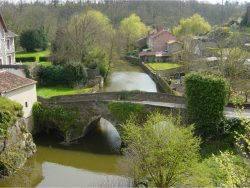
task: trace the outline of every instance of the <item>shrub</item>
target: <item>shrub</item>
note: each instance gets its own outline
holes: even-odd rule
[[[49,61],[49,57],[39,57],[39,62],[45,62]]]
[[[87,78],[87,74],[84,65],[80,63],[75,62],[73,63],[68,63],[64,65],[41,66],[38,71],[38,76],[39,84],[44,85],[50,86],[61,85],[71,86],[72,87],[76,85],[84,84]]]
[[[134,177],[135,186],[139,186],[141,181],[145,179],[146,187],[185,187],[182,182],[192,175],[193,168],[197,165],[199,154],[199,149],[200,139],[194,136],[193,126],[183,126],[180,122],[180,117],[175,118],[170,115],[168,116],[157,113],[153,113],[147,117],[145,123],[138,123],[137,119],[133,117],[129,119],[126,123],[122,125],[122,129],[121,133],[123,142],[127,146],[124,150],[125,166],[130,176]]]
[[[218,132],[219,125],[222,121],[224,116],[223,114],[224,110],[224,107],[226,103],[227,89],[226,81],[221,77],[209,74],[199,73],[191,73],[185,77],[185,82],[187,101],[188,118],[191,123],[196,123],[198,133],[204,136],[210,136]]]
[[[20,104],[3,97],[0,97],[0,137],[6,136],[8,127],[12,126],[19,117],[22,117],[23,114],[22,109],[22,105]]]
[[[17,58],[16,56],[16,62],[35,62],[36,61],[36,57],[19,57]]]
[[[37,74],[39,83],[41,85],[46,85],[51,86],[61,84],[66,84],[65,81],[64,74],[64,70],[62,66],[56,65],[58,66],[49,66],[43,67],[45,66],[40,66]]]
[[[87,79],[87,74],[85,66],[84,67],[83,63],[77,62],[70,62],[72,63],[68,63],[64,65],[63,66],[63,76],[65,81],[67,85],[71,86],[71,87],[80,85],[84,85]]]

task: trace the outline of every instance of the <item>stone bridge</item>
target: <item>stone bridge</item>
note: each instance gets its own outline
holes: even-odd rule
[[[59,106],[70,109],[73,108],[78,108],[80,113],[81,126],[77,130],[75,129],[69,130],[67,138],[64,139],[70,142],[70,141],[75,140],[82,137],[86,134],[93,124],[93,122],[98,122],[102,117],[114,125],[119,132],[120,127],[119,121],[112,113],[108,108],[108,104],[112,102],[127,102],[144,105],[145,109],[149,111],[160,111],[177,113],[185,108],[185,98],[171,95],[164,93],[138,92],[106,92],[104,93],[82,94],[72,95],[58,96],[52,97],[48,99],[38,97],[39,102],[46,106],[52,107]]]
[[[136,104],[142,104],[147,111],[160,111],[166,113],[181,113],[182,117],[184,121],[186,120],[185,99],[186,98],[163,93],[144,92],[134,91],[130,92],[126,91],[122,92],[107,92],[103,93],[81,94],[73,95],[57,96],[46,99],[39,97],[38,100],[44,105],[52,107],[57,106],[61,106],[65,108],[78,108],[80,113],[80,118],[81,126],[77,130],[75,129],[69,130],[68,137],[66,140],[71,141],[79,138],[84,136],[91,127],[92,122],[98,122],[102,117],[114,125],[119,132],[120,126],[118,119],[112,114],[107,105],[112,102],[128,102]],[[237,117],[234,111],[234,108],[227,106],[224,113],[228,118]],[[250,109],[246,109],[243,113],[246,117],[250,118]],[[249,108],[249,104],[244,107]]]

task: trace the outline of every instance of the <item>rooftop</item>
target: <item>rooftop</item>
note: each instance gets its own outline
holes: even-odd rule
[[[7,92],[21,88],[29,85],[36,84],[36,81],[26,78],[21,77],[11,73],[7,71],[0,71],[0,94],[6,92]]]

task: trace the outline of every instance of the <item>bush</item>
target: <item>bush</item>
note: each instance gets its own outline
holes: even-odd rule
[[[196,123],[198,133],[204,136],[212,136],[215,132],[218,136],[218,131],[219,125],[222,121],[224,116],[224,107],[226,103],[227,89],[226,81],[222,78],[214,75],[201,73],[191,73],[185,77],[185,82],[187,101],[188,118],[191,123]]]
[[[71,86],[71,87],[80,85],[84,85],[87,79],[87,74],[85,66],[81,63],[77,62],[71,62],[73,63],[68,63],[64,65],[63,66],[63,76],[65,81],[67,85]]]
[[[39,83],[41,85],[51,86],[61,84],[66,84],[65,81],[64,75],[64,71],[63,67],[58,65],[59,66],[49,66],[43,67],[45,66],[40,66],[37,74]]]
[[[138,123],[137,118],[131,117],[122,127],[121,131],[122,139],[126,148],[123,149],[125,162],[124,160],[122,164],[124,168],[133,178],[136,188],[144,179],[145,187],[192,187],[192,185],[186,186],[181,183],[191,176],[192,176],[194,169],[197,164],[199,156],[199,149],[200,139],[194,136],[193,126],[188,126],[180,124],[180,117],[174,117],[170,115],[166,116],[158,113],[153,113],[146,117],[146,121],[143,123]]]
[[[48,86],[63,85],[69,86],[72,87],[78,85],[82,85],[86,82],[87,76],[87,74],[84,65],[80,63],[70,63],[63,65],[49,66],[43,67],[45,66],[41,66],[38,71],[38,76],[39,84]]]
[[[45,62],[49,61],[49,57],[39,57],[39,62]]]
[[[16,56],[16,62],[35,62],[36,61],[36,57],[19,57],[17,58]]]
[[[8,127],[12,126],[18,118],[22,117],[23,116],[22,105],[20,104],[3,97],[0,97],[0,137],[6,136]]]

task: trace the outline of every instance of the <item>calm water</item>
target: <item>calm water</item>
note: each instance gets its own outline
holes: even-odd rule
[[[28,160],[24,168],[20,170],[12,177],[0,181],[0,186],[16,187],[25,186],[41,187],[48,186],[72,186],[88,186],[111,187],[129,187],[129,179],[124,177],[124,173],[121,168],[121,157],[119,154],[119,150],[121,142],[119,134],[113,126],[107,122],[102,122],[102,125],[96,125],[86,136],[86,137],[69,146],[64,145],[61,141],[60,137],[55,136],[52,131],[51,135],[43,134],[36,136],[35,141],[38,147],[38,150],[34,157]],[[144,73],[140,68],[126,63],[120,63],[115,65],[112,73],[103,91],[141,90],[151,92],[156,92],[157,88],[156,85],[148,75]]]
[[[151,92],[157,92],[157,86],[153,80],[145,73],[143,71],[140,67],[131,65],[131,64],[124,62],[120,62],[115,64],[114,70],[111,74],[103,90],[104,91],[108,92],[109,91],[122,91],[127,90],[125,91],[137,90]]]

